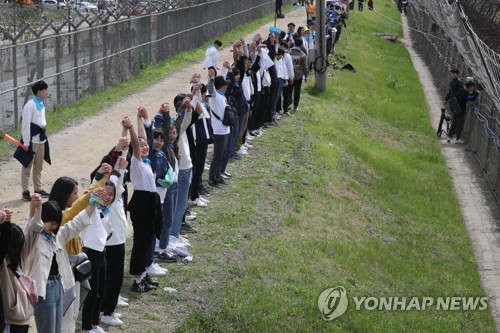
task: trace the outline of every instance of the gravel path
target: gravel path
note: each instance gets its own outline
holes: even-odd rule
[[[442,154],[445,158],[457,197],[459,201],[465,224],[470,237],[482,284],[488,298],[488,303],[492,313],[498,332],[500,332],[500,246],[498,228],[497,224],[499,215],[497,203],[488,186],[471,151],[467,149],[467,145],[455,144],[453,139],[451,143],[446,142],[444,134],[440,141]],[[430,120],[436,131],[440,115],[440,110],[443,104],[443,97],[433,82],[431,72],[414,48],[409,36],[409,29],[406,17],[402,16],[404,36],[403,42],[411,57],[413,64],[423,88],[430,115]]]

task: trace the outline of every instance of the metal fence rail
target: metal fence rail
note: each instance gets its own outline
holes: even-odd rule
[[[59,13],[62,19],[44,18],[35,24],[17,19],[15,26],[8,22],[0,21],[0,31],[4,36],[4,40],[0,42],[0,128],[9,131],[17,126],[22,107],[31,96],[30,87],[33,82],[43,79],[50,85],[51,97],[46,103],[49,110],[55,105],[68,103],[128,79],[139,72],[144,64],[163,61],[181,52],[196,48],[219,35],[240,25],[262,17],[274,9],[274,0],[247,0],[243,1],[223,0],[204,1],[200,0],[173,0],[144,2],[122,2],[117,6],[84,14],[73,11]]]

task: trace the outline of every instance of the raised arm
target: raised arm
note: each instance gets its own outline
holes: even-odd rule
[[[127,116],[126,116],[122,119],[121,123],[123,127],[127,129],[130,135],[131,144],[133,152],[133,155],[139,160],[141,160],[140,144],[139,141],[137,134],[134,129],[133,126],[131,119]]]

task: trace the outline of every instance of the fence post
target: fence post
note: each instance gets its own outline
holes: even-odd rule
[[[15,120],[14,124],[17,129],[19,122],[19,117],[18,96],[18,92],[17,85],[18,87],[17,78],[17,45],[16,40],[13,40],[12,56],[13,58],[12,62],[13,64],[13,80],[14,92],[13,90],[14,98],[14,114]]]

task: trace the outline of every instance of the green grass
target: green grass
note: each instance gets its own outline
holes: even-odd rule
[[[374,36],[373,32],[401,33],[401,28],[373,12],[353,13],[349,23],[349,46],[344,38],[338,52],[348,54],[348,62],[358,69],[356,73],[337,71],[328,80],[328,88],[325,94],[315,93],[310,82],[295,117],[283,119],[278,128],[269,130],[252,153],[259,156],[232,167],[238,175],[230,190],[218,195],[221,199],[207,215],[210,232],[201,236],[213,244],[203,244],[193,251],[207,256],[213,254],[211,248],[237,248],[234,260],[228,256],[220,268],[224,283],[213,293],[208,293],[209,303],[191,315],[177,332],[495,332],[495,327],[489,311],[438,311],[433,308],[422,311],[379,311],[355,310],[352,300],[346,313],[333,321],[324,321],[317,307],[317,298],[324,289],[341,285],[347,289],[348,297],[376,296],[395,297],[484,296],[471,247],[446,166],[430,125],[421,87],[404,47]],[[398,19],[397,8],[383,6],[390,1],[377,2],[377,10],[394,19]]]

